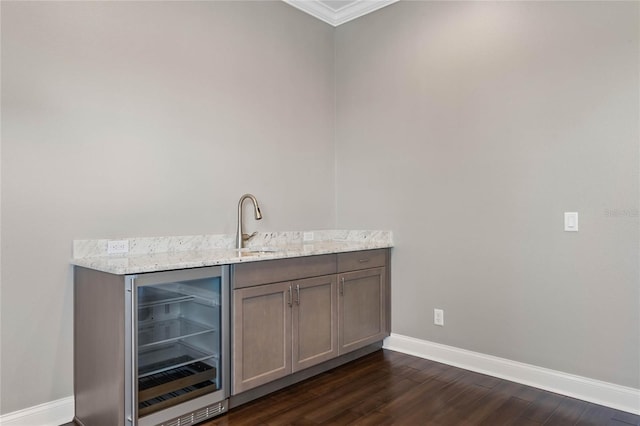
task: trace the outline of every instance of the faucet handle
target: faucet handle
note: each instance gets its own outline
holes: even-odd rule
[[[249,235],[250,234],[244,234],[243,232],[242,237],[243,241],[247,241],[257,235],[257,232],[253,232],[253,233]]]

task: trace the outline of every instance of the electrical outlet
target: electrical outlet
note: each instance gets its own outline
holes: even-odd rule
[[[312,241],[314,240],[314,236],[313,232],[303,232],[303,241]]]
[[[124,254],[129,252],[129,240],[112,240],[108,241],[107,252],[109,254]]]
[[[434,309],[434,325],[443,326],[444,326],[444,311],[441,309]]]

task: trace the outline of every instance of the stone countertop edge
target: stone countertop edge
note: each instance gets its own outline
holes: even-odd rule
[[[173,237],[162,237],[142,239],[128,239],[130,246],[149,247],[147,252],[134,251],[126,255],[107,255],[103,249],[109,240],[74,240],[74,256],[70,264],[117,275],[124,275],[155,272],[280,259],[365,250],[388,248],[393,247],[391,231],[313,231],[324,239],[302,242],[301,233],[279,233],[259,234],[246,250],[275,249],[274,251],[256,253],[239,251],[228,247],[217,247],[218,243],[228,246],[228,236]],[[184,241],[196,241],[192,248],[189,244],[184,244]],[[207,239],[207,244],[202,244],[202,239]],[[85,250],[88,245],[93,250]]]

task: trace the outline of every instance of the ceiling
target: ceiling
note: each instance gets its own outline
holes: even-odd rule
[[[396,2],[397,0],[282,0],[285,2],[333,26],[337,26]]]

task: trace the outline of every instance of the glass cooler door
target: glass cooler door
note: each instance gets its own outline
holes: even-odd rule
[[[139,275],[134,281],[134,322],[136,363],[133,368],[137,375],[135,386],[137,418],[141,418],[204,395],[215,394],[206,403],[226,398],[227,378],[223,373],[228,366],[227,343],[228,333],[225,329],[227,322],[225,318],[228,294],[228,288],[221,266],[176,272],[149,274],[156,277]],[[174,409],[168,413],[169,418],[179,412]],[[202,276],[206,269],[211,276]]]

